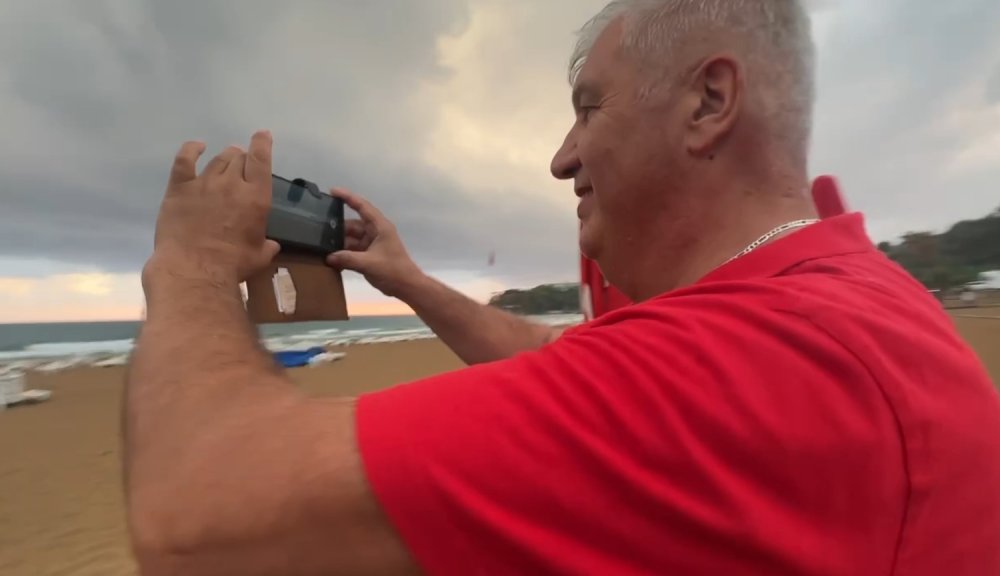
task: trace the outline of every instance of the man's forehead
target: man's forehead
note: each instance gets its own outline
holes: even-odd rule
[[[620,17],[608,24],[602,32],[598,35],[586,56],[586,60],[600,64],[616,60],[620,53],[622,35],[624,31],[624,20]]]
[[[622,20],[620,18],[613,21],[600,33],[588,52],[583,58],[573,84],[574,98],[578,95],[596,91],[602,83],[602,79],[610,73],[613,66],[620,65],[619,59],[620,53],[620,40],[623,28]]]

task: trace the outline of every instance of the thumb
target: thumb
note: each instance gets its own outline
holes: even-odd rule
[[[273,240],[269,239],[265,241],[263,248],[263,257],[265,262],[269,263],[277,256],[280,251],[280,244]]]
[[[362,273],[366,263],[364,253],[347,250],[342,250],[328,255],[326,261],[328,265],[337,269],[344,270],[349,270]]]

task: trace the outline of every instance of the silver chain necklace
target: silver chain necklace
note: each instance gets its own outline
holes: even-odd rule
[[[751,252],[765,243],[775,236],[787,231],[805,227],[819,222],[819,219],[805,219],[789,222],[781,225],[769,231],[750,244],[739,253],[733,256],[722,265],[727,264]]]

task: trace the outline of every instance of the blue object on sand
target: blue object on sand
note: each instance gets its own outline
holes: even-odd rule
[[[284,367],[289,368],[300,367],[308,365],[310,360],[316,356],[326,351],[321,347],[314,347],[307,350],[301,351],[284,351],[274,353],[275,360]]]

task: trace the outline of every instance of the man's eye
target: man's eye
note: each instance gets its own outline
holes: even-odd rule
[[[598,107],[594,106],[583,106],[580,110],[580,115],[583,120],[588,120],[592,112],[597,110]]]

